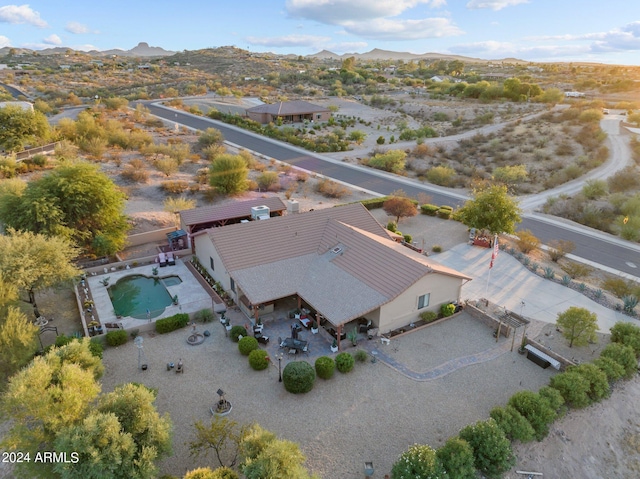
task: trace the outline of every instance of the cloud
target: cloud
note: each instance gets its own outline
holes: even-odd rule
[[[55,45],[59,45],[63,44],[61,39],[58,35],[54,34],[51,35],[43,39],[44,44]]]
[[[469,56],[491,59],[516,58],[526,60],[536,60],[553,59],[560,60],[564,59],[568,60],[582,56],[589,52],[589,47],[585,45],[552,45],[524,46],[506,42],[488,41],[457,45],[449,49],[452,53]]]
[[[289,35],[274,37],[247,37],[246,39],[250,44],[274,47],[303,47],[324,48],[324,46],[331,41],[331,37],[293,34]]]
[[[32,10],[30,6],[25,4],[20,6],[14,5],[8,5],[0,7],[0,22],[14,24],[30,24],[38,27],[43,28],[48,26],[47,22],[41,19],[39,12]]]
[[[65,25],[65,30],[73,34],[79,34],[98,33],[98,31],[93,31],[87,26],[78,22],[72,22],[68,22],[66,26]]]
[[[0,48],[9,47],[11,46],[11,42],[8,37],[0,35]]]
[[[341,25],[351,21],[361,21],[379,18],[397,16],[407,10],[422,4],[434,7],[439,7],[447,3],[443,0],[287,0],[285,7],[289,15],[296,18],[304,18],[327,24]]]
[[[628,23],[625,27],[598,35],[598,40],[591,44],[592,51],[597,52],[633,51],[640,50],[640,21]]]
[[[412,40],[430,38],[437,38],[461,35],[465,33],[447,18],[430,18],[418,20],[396,20],[379,18],[366,22],[350,22],[343,25],[344,29],[349,33],[361,36],[367,38],[382,40]]]
[[[529,0],[470,0],[466,5],[468,9],[491,9],[497,11],[503,9],[507,7],[513,6],[521,4],[529,3]]]

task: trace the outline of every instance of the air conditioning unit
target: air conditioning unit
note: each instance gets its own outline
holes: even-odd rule
[[[298,213],[299,211],[299,203],[297,200],[293,200],[289,199],[287,203],[287,212],[290,214]]]
[[[263,205],[252,207],[251,208],[251,216],[252,220],[265,219],[264,217],[270,217],[270,210],[267,206]]]

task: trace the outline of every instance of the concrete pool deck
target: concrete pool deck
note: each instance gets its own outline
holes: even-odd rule
[[[148,265],[126,269],[112,271],[99,275],[87,277],[87,282],[91,291],[95,309],[98,314],[101,324],[119,322],[126,329],[137,328],[154,321],[171,316],[178,313],[194,313],[203,309],[212,309],[212,299],[202,287],[187,268],[181,259],[177,259],[175,266],[158,267],[158,278],[169,276],[180,276],[182,283],[166,287],[171,297],[178,296],[178,305],[170,305],[166,307],[163,313],[149,320],[130,317],[117,318],[107,288],[100,282],[109,277],[109,285],[115,284],[119,279],[133,275],[144,275],[152,278],[154,265]]]

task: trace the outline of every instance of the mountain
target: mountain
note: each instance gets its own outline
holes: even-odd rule
[[[108,56],[114,55],[129,57],[158,57],[174,55],[177,52],[171,51],[167,51],[160,47],[151,47],[145,42],[140,42],[137,46],[129,50],[124,50],[116,49],[101,51],[94,51],[88,52],[93,55]]]
[[[450,54],[445,54],[430,52],[429,53],[417,54],[406,52],[398,52],[378,49],[374,49],[364,53],[347,53],[340,55],[327,50],[323,50],[317,53],[306,56],[310,58],[340,60],[351,57],[361,60],[401,60],[405,61],[418,60],[460,60],[467,63],[480,62],[486,62],[487,60]],[[522,60],[510,59],[510,62],[519,62]]]

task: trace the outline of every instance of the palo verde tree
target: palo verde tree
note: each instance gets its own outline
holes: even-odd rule
[[[62,165],[39,179],[29,182],[22,192],[15,188],[3,194],[3,199],[9,203],[0,209],[1,219],[10,228],[53,236],[63,236],[73,241],[84,249],[100,256],[112,254],[123,248],[129,226],[124,211],[125,197],[108,176],[100,171],[98,166],[83,162]]]
[[[0,144],[6,151],[19,151],[23,149],[26,144],[44,142],[48,139],[50,132],[49,124],[44,114],[38,111],[25,110],[18,106],[11,105],[0,108]]]
[[[411,217],[417,215],[418,212],[417,207],[413,201],[405,196],[393,196],[383,203],[383,209],[387,214],[396,218],[396,224],[399,222],[400,218],[407,217]]]
[[[458,211],[457,215],[461,222],[467,226],[482,230],[487,230],[493,234],[506,233],[513,234],[515,230],[515,225],[521,221],[521,211],[516,200],[508,194],[507,187],[503,185],[493,185],[488,187],[474,192],[474,198],[467,201],[463,207]]]
[[[597,315],[584,308],[572,306],[565,311],[559,314],[556,323],[561,330],[563,335],[569,342],[569,348],[574,345],[583,346],[591,342],[595,342],[597,339],[596,331],[600,330],[597,324]]]
[[[195,440],[189,443],[190,455],[197,457],[203,452],[206,456],[210,450],[213,451],[220,466],[223,467],[227,466],[232,467],[236,464],[239,448],[242,441],[246,435],[248,430],[248,425],[241,425],[236,422],[225,417],[215,417],[207,427],[200,421],[196,422],[194,426],[196,430],[196,436]]]
[[[245,161],[243,157],[239,155],[223,154],[218,156],[211,162],[210,173],[210,185],[222,194],[231,195],[239,194],[247,189],[247,181],[248,169]]]

